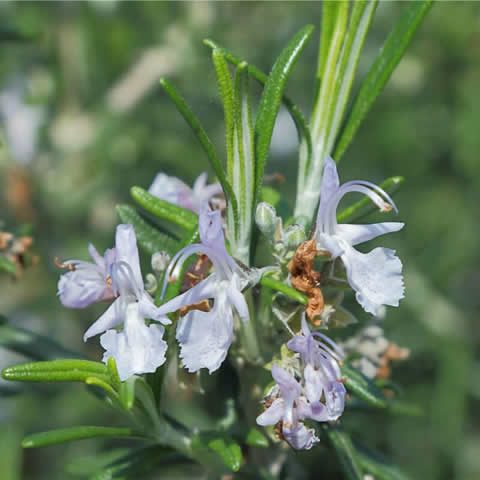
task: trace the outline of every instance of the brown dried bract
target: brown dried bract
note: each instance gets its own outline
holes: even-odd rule
[[[314,239],[304,242],[299,246],[293,258],[288,264],[288,268],[291,275],[291,282],[294,288],[306,294],[308,298],[308,303],[306,309],[307,316],[317,326],[321,324],[319,317],[323,311],[324,307],[324,301],[322,292],[318,285],[320,281],[321,276],[320,272],[315,271],[314,266],[314,261],[317,254],[316,243]]]
[[[391,362],[398,360],[404,360],[408,358],[411,352],[406,348],[399,347],[394,343],[390,343],[381,358],[377,374],[377,378],[386,380],[390,377],[391,371]]]
[[[274,430],[274,432],[277,438],[281,440],[285,440],[285,438],[283,434],[283,420],[281,420],[275,425]]]
[[[210,261],[206,255],[199,255],[198,259],[186,273],[183,279],[182,286],[182,290],[188,290],[196,285],[205,278],[206,273],[210,267]],[[200,302],[182,307],[178,310],[182,317],[192,310],[199,310],[205,312],[209,312],[211,308],[208,299],[206,299]]]

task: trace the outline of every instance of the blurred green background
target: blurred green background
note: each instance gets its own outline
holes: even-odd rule
[[[59,272],[53,259],[87,258],[87,241],[103,250],[112,245],[116,221],[115,204],[128,202],[131,185],[147,187],[158,170],[181,177],[188,183],[209,166],[187,125],[158,86],[159,76],[166,75],[179,87],[223,153],[223,120],[210,53],[201,41],[208,36],[267,71],[291,35],[307,22],[319,25],[321,2],[175,2],[88,2],[48,3],[0,2],[1,29],[23,32],[30,40],[0,44],[1,182],[1,216],[7,229],[21,223],[32,223],[39,264],[29,269],[19,281],[0,278],[0,309],[14,324],[49,336],[97,360],[101,353],[95,341],[83,345],[82,334],[103,306],[75,312],[62,308],[55,295]],[[410,359],[394,367],[394,377],[404,388],[404,398],[420,404],[426,410],[423,418],[388,417],[381,414],[344,415],[344,420],[366,444],[386,453],[416,479],[480,479],[480,377],[478,321],[480,270],[478,207],[480,203],[480,2],[438,2],[433,9],[339,165],[342,179],[360,178],[378,182],[391,175],[404,175],[407,179],[396,198],[406,228],[387,243],[395,246],[405,265],[406,298],[398,309],[390,309],[384,324],[388,338],[411,349]],[[2,480],[76,479],[64,469],[75,458],[100,451],[107,444],[94,440],[23,452],[18,443],[25,433],[78,424],[115,424],[119,421],[79,384],[29,388],[27,394],[0,398],[0,468]],[[293,206],[296,172],[296,133],[287,113],[280,111],[267,173],[281,172],[287,181],[275,185]],[[288,83],[287,93],[310,115],[318,44],[318,28],[315,38],[306,49]],[[381,1],[359,65],[359,78],[365,73],[405,3]],[[23,359],[0,349],[0,368]]]

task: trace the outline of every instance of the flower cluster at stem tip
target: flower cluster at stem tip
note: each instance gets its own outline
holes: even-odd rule
[[[100,342],[105,351],[103,361],[114,358],[122,382],[132,376],[156,371],[166,360],[167,342],[163,339],[165,327],[172,323],[167,314],[180,313],[175,329],[183,366],[191,373],[206,367],[211,374],[221,366],[234,339],[235,318],[248,323],[251,315],[244,291],[258,282],[266,269],[248,268],[241,264],[227,251],[222,213],[222,199],[216,202],[217,209],[212,210],[213,199],[223,193],[220,184],[207,185],[207,173],[200,175],[192,188],[178,179],[159,173],[149,190],[152,195],[197,213],[200,243],[188,245],[174,255],[165,272],[161,296],[163,300],[169,279],[181,276],[187,261],[193,255],[206,256],[211,266],[205,272],[210,274],[194,283],[177,296],[157,307],[146,289],[142,275],[135,231],[132,225],[117,225],[114,248],[106,250],[103,256],[90,244],[89,251],[93,261],[69,260],[62,265],[70,270],[62,275],[58,283],[58,295],[63,305],[70,308],[84,308],[99,301],[112,301],[109,307],[85,332],[84,340],[100,334]],[[361,253],[353,247],[384,234],[399,231],[403,223],[389,222],[365,225],[337,224],[337,209],[340,201],[347,193],[356,192],[366,195],[383,211],[397,210],[391,198],[379,187],[369,182],[357,180],[340,185],[336,164],[331,158],[325,158],[321,192],[315,229],[312,238],[319,253],[328,257],[333,266],[338,258],[358,302],[366,312],[377,316],[386,305],[397,306],[404,293],[401,263],[393,250],[378,247],[367,253]],[[340,366],[344,355],[340,347],[322,333],[310,329],[304,312],[301,330],[286,343],[295,361],[288,364],[272,362],[272,375],[275,383],[265,398],[265,410],[257,419],[258,425],[277,425],[277,433],[296,449],[309,449],[318,442],[315,430],[305,424],[304,420],[324,422],[337,420],[343,414],[346,391],[342,382]]]

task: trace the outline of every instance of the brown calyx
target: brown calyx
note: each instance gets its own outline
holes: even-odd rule
[[[398,347],[395,343],[390,343],[381,358],[377,374],[377,378],[385,380],[389,378],[391,373],[391,361],[404,360],[409,357],[410,353],[409,349],[405,348]]]
[[[299,246],[293,258],[288,265],[288,269],[291,275],[291,282],[294,288],[306,294],[308,301],[306,311],[308,317],[317,326],[321,324],[319,317],[323,311],[324,307],[324,301],[322,292],[318,285],[321,278],[321,273],[314,270],[314,262],[315,258],[318,253],[315,240],[313,239],[304,242]]]

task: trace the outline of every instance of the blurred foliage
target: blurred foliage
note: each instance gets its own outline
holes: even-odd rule
[[[64,310],[55,297],[58,272],[53,258],[86,258],[88,240],[102,250],[112,245],[116,203],[128,203],[132,184],[146,188],[159,170],[190,181],[209,166],[206,157],[173,105],[157,83],[160,76],[172,77],[218,146],[223,145],[223,114],[209,51],[201,41],[210,37],[266,71],[293,33],[306,23],[320,23],[319,2],[88,2],[49,3],[1,2],[0,106],[2,145],[0,157],[3,229],[30,222],[40,263],[26,270],[21,279],[1,278],[0,310],[13,324],[51,338],[96,360],[101,352],[95,341],[85,346],[80,338],[96,312]],[[480,4],[475,2],[437,3],[341,162],[341,179],[364,178],[377,183],[396,174],[407,177],[396,199],[407,228],[392,240],[404,262],[407,292],[400,309],[389,309],[385,324],[388,338],[411,349],[410,359],[395,367],[395,380],[405,388],[405,398],[421,405],[426,414],[421,419],[345,411],[344,421],[362,442],[384,452],[414,478],[475,480],[480,477],[480,387],[480,339],[478,333],[480,263],[478,211],[480,200],[480,113],[478,44],[480,40]],[[102,416],[105,424],[119,424],[82,386],[41,386],[21,396],[16,390],[4,391],[1,383],[0,416],[5,426],[0,429],[0,462],[3,480],[75,479],[76,468],[64,469],[75,460],[110,448],[112,441],[89,440],[35,451],[21,451],[20,440],[25,433],[91,422]],[[280,172],[289,181],[278,183],[279,176],[271,176],[274,187],[287,195],[291,208],[295,194],[296,132],[287,113],[280,111],[266,173]],[[305,50],[287,86],[287,94],[309,114],[313,95],[317,47],[314,40]],[[358,67],[362,77],[403,7],[402,2],[381,2]],[[188,402],[202,395],[186,389],[172,408],[181,412],[186,424],[196,422],[206,428],[212,423]],[[1,367],[22,359],[0,349]],[[298,455],[300,461],[315,465],[315,450]],[[337,478],[334,466],[325,465],[325,478]],[[214,389],[214,378],[206,378],[203,387],[207,392]],[[129,443],[116,441],[114,447],[123,447]],[[352,304],[363,321],[367,318]],[[187,468],[183,475],[195,475]],[[291,478],[303,478],[294,471]]]

